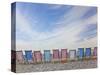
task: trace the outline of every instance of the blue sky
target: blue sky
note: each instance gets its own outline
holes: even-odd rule
[[[82,6],[63,5],[51,4],[27,3],[18,2],[17,4],[16,2],[16,34],[17,44],[20,48],[23,45],[22,49],[23,48],[25,47],[28,48],[37,49],[54,48],[64,48],[71,47],[73,48],[77,46],[80,46],[80,44],[84,45],[83,42],[88,43],[85,41],[89,39],[90,41],[87,42],[93,43],[94,41],[94,44],[89,46],[93,46],[96,45],[97,31],[97,9],[96,7]],[[24,46],[23,44],[24,43]]]

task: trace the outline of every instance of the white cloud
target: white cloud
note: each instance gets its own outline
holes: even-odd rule
[[[27,35],[24,37],[32,37],[30,38],[31,40],[32,41],[19,40],[18,39],[16,43],[17,47],[17,50],[24,49],[40,50],[40,49],[42,50],[47,49],[60,48],[58,49],[63,48],[75,48],[80,47],[95,46],[97,41],[96,42],[97,38],[96,37],[92,39],[87,40],[89,41],[85,40],[79,43],[77,42],[76,41],[81,38],[78,38],[77,36],[80,32],[82,30],[86,27],[87,24],[97,23],[97,15],[95,15],[89,18],[84,20],[82,19],[81,19],[77,21],[73,22],[73,19],[78,18],[88,11],[89,10],[85,8],[81,8],[81,11],[80,8],[76,7],[75,7],[68,13],[67,13],[63,16],[62,17],[57,23],[53,23],[56,24],[60,24],[58,28],[57,26],[52,32],[45,32],[39,33],[41,32],[36,32],[35,30],[31,28],[30,24],[24,17],[24,16],[17,13],[17,25],[19,30],[20,28],[21,32],[21,33],[25,33]],[[33,24],[35,26],[37,21],[34,21]],[[69,23],[67,25],[67,22],[71,22]],[[74,14],[72,13],[75,12]]]
[[[49,9],[55,9],[53,10],[58,9],[63,7],[63,5],[59,5],[52,4],[48,5],[49,7]]]
[[[85,14],[90,8],[91,7],[87,7],[79,6],[81,7],[77,6],[75,7],[73,7],[70,11],[66,11],[66,14],[62,16],[60,20],[59,20],[61,24],[64,23],[70,23],[75,20],[76,21],[77,20]],[[66,21],[65,22],[65,20],[66,20]],[[59,22],[58,23],[59,25]]]

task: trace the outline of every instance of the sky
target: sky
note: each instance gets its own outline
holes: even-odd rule
[[[16,46],[17,50],[40,50],[57,49],[63,49],[61,48],[73,49],[81,47],[93,47],[97,46],[97,9],[96,7],[88,6],[83,6],[65,5],[53,4],[29,3],[18,2],[17,4],[16,2]]]

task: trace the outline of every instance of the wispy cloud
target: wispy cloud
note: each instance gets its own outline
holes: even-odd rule
[[[17,49],[36,49],[34,50],[43,49],[41,50],[45,49],[62,48],[72,48],[83,47],[92,46],[96,46],[97,33],[96,32],[94,37],[79,36],[82,35],[86,34],[87,36],[91,33],[93,33],[91,29],[89,33],[88,30],[90,28],[87,28],[90,24],[92,27],[96,27],[91,25],[97,25],[97,14],[94,14],[85,19],[84,19],[83,15],[87,13],[87,12],[90,13],[89,10],[94,7],[89,7],[75,6],[71,7],[69,11],[69,7],[66,11],[66,8],[69,6],[61,6],[57,5],[59,6],[51,7],[50,9],[54,14],[55,12],[56,8],[59,13],[60,11],[60,15],[56,15],[52,17],[56,18],[54,17],[59,16],[55,21],[52,21],[50,17],[50,16],[45,17],[43,13],[43,15],[41,15],[43,20],[42,20],[38,19],[41,17],[37,16],[37,14],[42,14],[39,12],[35,13],[33,13],[37,11],[36,10],[32,10],[33,14],[29,15],[32,19],[32,21],[28,20],[27,16],[21,12],[19,11],[21,10],[17,9],[17,13],[16,22],[17,30],[16,34],[17,39],[16,44],[17,42]],[[44,32],[43,29],[41,33],[39,30],[39,28],[36,28],[43,25],[44,26]],[[49,31],[45,31],[46,27],[49,28],[46,26],[50,26],[49,23],[52,25],[50,30]],[[61,9],[63,9],[64,7],[63,15]],[[94,28],[94,31],[98,29],[96,28]],[[47,9],[45,8],[46,11],[49,8],[48,6]],[[44,25],[45,22],[48,25]],[[46,15],[50,14],[51,13],[47,13]],[[26,11],[28,10],[24,9],[22,10],[26,10]],[[44,21],[44,23],[43,23],[42,21]],[[51,15],[53,15],[52,13]],[[32,17],[30,16],[32,15]],[[87,31],[85,30],[87,29]],[[88,40],[87,42],[87,38]]]

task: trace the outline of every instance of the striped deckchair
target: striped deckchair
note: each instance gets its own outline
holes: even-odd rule
[[[67,55],[68,57],[67,49],[61,49],[61,62],[63,63],[67,62]]]
[[[59,56],[59,49],[53,49],[53,62],[56,63],[60,61]]]
[[[32,50],[26,50],[25,52],[25,56],[26,60],[29,64],[32,63],[33,63],[33,61]]]
[[[21,51],[16,51],[16,58],[17,62],[21,64],[25,62],[24,61],[23,52]]]
[[[35,63],[38,63],[36,64],[41,63],[42,63],[42,55],[40,51],[34,51],[34,59]]]
[[[51,55],[50,50],[44,50],[44,62],[51,62]]]

